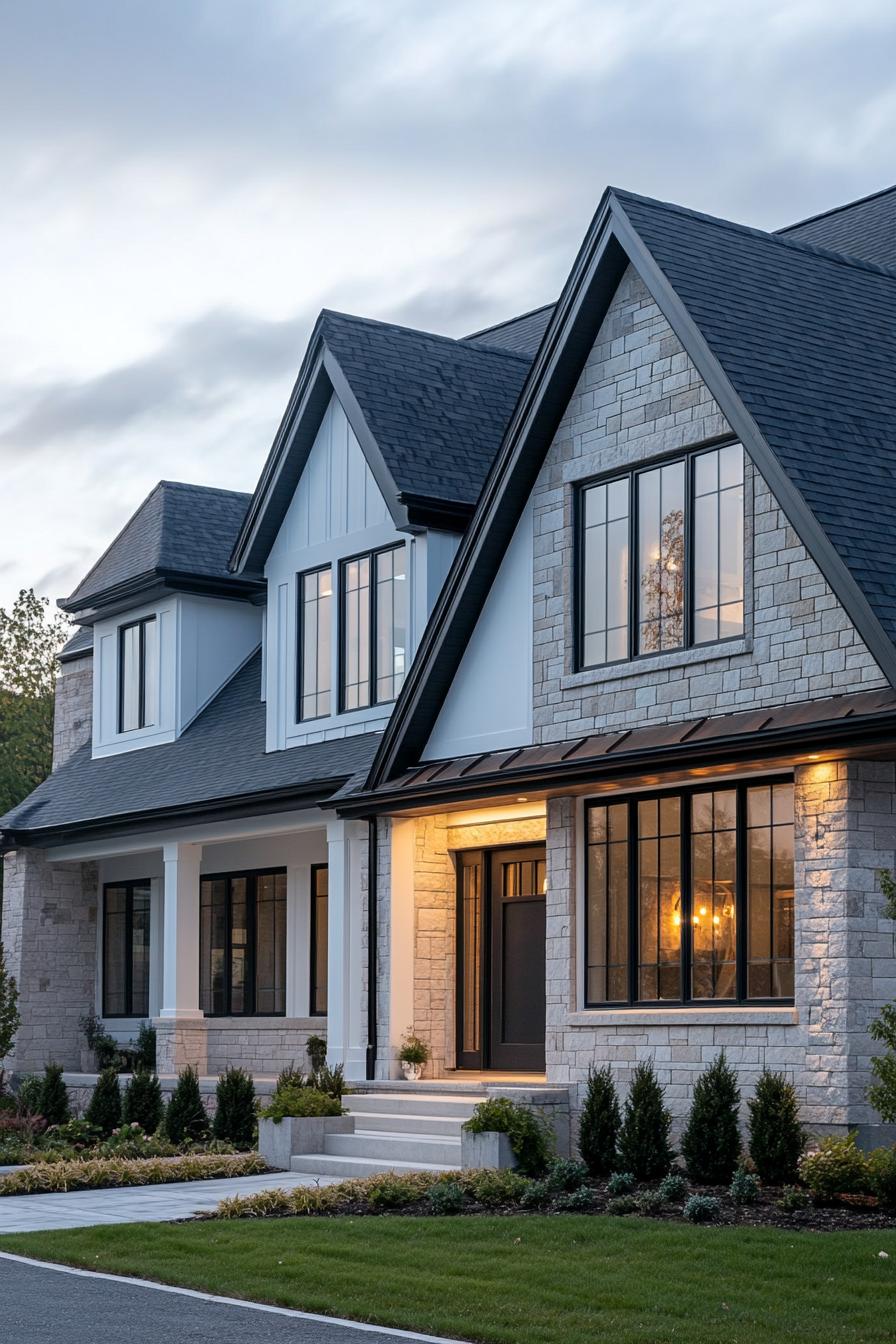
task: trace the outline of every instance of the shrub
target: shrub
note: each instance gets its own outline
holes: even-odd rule
[[[229,1140],[239,1147],[251,1147],[254,1141],[256,1125],[256,1099],[253,1079],[241,1068],[229,1068],[219,1078],[216,1089],[217,1105],[212,1131],[216,1138]]]
[[[851,1132],[844,1138],[828,1137],[821,1140],[817,1151],[805,1155],[799,1163],[799,1176],[817,1202],[826,1202],[841,1194],[862,1194],[870,1192],[871,1182],[868,1158],[856,1145],[856,1132]]]
[[[326,1064],[327,1040],[319,1035],[310,1035],[306,1043],[306,1051],[308,1055],[312,1072],[316,1073],[323,1069]]]
[[[82,1189],[95,1189],[147,1185],[171,1182],[227,1178],[239,1176],[262,1174],[268,1170],[267,1165],[259,1155],[255,1153],[223,1156],[189,1155],[166,1161],[155,1158],[132,1160],[113,1158],[67,1162],[41,1163],[0,1178],[0,1196],[43,1193],[56,1193]]]
[[[398,1057],[401,1062],[424,1066],[430,1059],[430,1047],[425,1041],[414,1033],[410,1026],[404,1034]]]
[[[553,1193],[547,1181],[541,1180],[529,1181],[527,1188],[521,1194],[519,1204],[525,1208],[540,1208],[550,1202]]]
[[[721,1208],[720,1200],[712,1196],[693,1194],[687,1201],[683,1210],[684,1217],[693,1223],[704,1223],[713,1221],[717,1218]]]
[[[637,1198],[637,1204],[639,1213],[649,1216],[655,1215],[659,1213],[663,1210],[665,1202],[659,1190],[645,1190]]]
[[[621,1121],[619,1102],[610,1066],[606,1066],[598,1071],[589,1068],[586,1086],[586,1095],[579,1126],[579,1150],[590,1174],[596,1177],[604,1176],[613,1171],[616,1164],[618,1139]]]
[[[873,1151],[868,1158],[872,1191],[884,1208],[896,1209],[896,1148],[880,1148]]]
[[[345,1089],[345,1083],[342,1064],[338,1065],[332,1068],[325,1064],[314,1072],[306,1084],[338,1100],[342,1099]]]
[[[659,1193],[666,1202],[680,1202],[685,1199],[688,1193],[688,1187],[685,1178],[677,1172],[671,1172],[664,1177],[659,1186]]]
[[[11,1054],[18,1029],[21,1023],[21,1019],[18,1009],[18,991],[16,979],[7,971],[3,946],[0,943],[0,1061]],[[0,1093],[3,1092],[5,1079],[4,1070],[0,1066]]]
[[[92,1147],[103,1137],[98,1127],[85,1119],[70,1119],[66,1124],[54,1127],[46,1133],[42,1142],[46,1148],[63,1148],[77,1151]]]
[[[79,1026],[85,1037],[88,1049],[92,1051],[95,1057],[97,1066],[100,1071],[117,1063],[118,1045],[114,1037],[106,1032],[102,1020],[95,1014],[88,1014],[79,1018]]]
[[[269,1106],[260,1112],[261,1117],[279,1122],[288,1117],[315,1117],[338,1116],[344,1112],[339,1100],[310,1087],[286,1088],[276,1091]]]
[[[405,1177],[397,1176],[391,1173],[371,1178],[367,1185],[366,1198],[370,1208],[376,1211],[384,1209],[389,1210],[404,1207],[418,1199],[422,1192],[417,1183],[411,1182]]]
[[[40,1076],[32,1074],[23,1077],[18,1083],[15,1095],[16,1104],[19,1112],[25,1114],[39,1114],[43,1082]]]
[[[606,1207],[606,1212],[611,1215],[616,1216],[623,1216],[639,1212],[639,1200],[630,1194],[625,1194],[610,1200]]]
[[[151,1023],[145,1022],[140,1025],[134,1053],[134,1065],[135,1071],[143,1070],[154,1073],[156,1068],[156,1058],[157,1040],[155,1027]]]
[[[587,1169],[584,1164],[573,1159],[567,1158],[557,1158],[550,1165],[546,1179],[549,1188],[555,1192],[570,1192],[579,1188],[585,1183],[588,1175]]]
[[[810,1206],[811,1200],[806,1192],[797,1187],[791,1186],[785,1186],[781,1197],[777,1202],[777,1207],[784,1212],[793,1212],[805,1209]]]
[[[121,1097],[117,1072],[112,1066],[101,1072],[85,1114],[87,1121],[98,1129],[103,1137],[107,1138],[121,1123],[122,1113]]]
[[[759,1182],[756,1176],[740,1166],[734,1175],[729,1188],[729,1193],[735,1204],[743,1206],[755,1204],[758,1200],[760,1191]]]
[[[637,1179],[649,1180],[661,1177],[668,1172],[674,1153],[668,1144],[672,1116],[663,1104],[664,1093],[657,1080],[652,1064],[646,1061],[636,1067],[624,1108],[623,1121],[619,1139],[619,1154],[621,1162]]]
[[[797,1177],[799,1160],[805,1146],[806,1136],[800,1122],[796,1091],[783,1075],[764,1070],[757,1081],[754,1097],[748,1101],[749,1152],[760,1178],[765,1184],[780,1185],[793,1182]]]
[[[164,1105],[160,1083],[155,1074],[145,1069],[139,1069],[131,1078],[125,1088],[122,1103],[122,1122],[132,1124],[139,1124],[147,1134],[154,1134],[161,1124],[164,1114]]]
[[[205,1138],[209,1131],[208,1117],[202,1103],[198,1075],[195,1069],[189,1066],[181,1072],[165,1113],[165,1131],[168,1139],[178,1147],[186,1141],[197,1141]]]
[[[868,1101],[877,1110],[884,1121],[889,1123],[896,1122],[896,1004],[888,1004],[883,1007],[878,1018],[871,1023],[868,1029],[871,1038],[887,1047],[885,1054],[871,1059],[871,1069],[876,1081],[867,1091]]]
[[[590,1188],[583,1185],[571,1191],[565,1192],[557,1196],[554,1206],[558,1211],[567,1212],[582,1212],[590,1210],[594,1206],[595,1192]]]
[[[138,1123],[121,1124],[100,1146],[97,1155],[127,1159],[170,1156],[174,1156],[177,1151],[173,1145],[157,1135],[147,1135]]]
[[[636,1180],[633,1174],[629,1172],[615,1172],[609,1179],[607,1186],[608,1193],[613,1196],[625,1194],[632,1192],[635,1188],[636,1184]]]
[[[529,1108],[514,1102],[508,1098],[497,1097],[489,1099],[476,1107],[473,1116],[464,1124],[464,1129],[471,1133],[499,1132],[507,1134],[520,1172],[526,1175],[539,1176],[546,1170],[553,1148],[553,1135],[544,1119]]]
[[[62,1066],[51,1062],[46,1065],[38,1099],[38,1111],[48,1126],[65,1124],[69,1120],[70,1112],[67,1087],[62,1078],[63,1071]]]
[[[433,1213],[442,1216],[454,1215],[460,1213],[464,1204],[464,1193],[462,1188],[456,1180],[436,1182],[427,1192],[427,1198]]]
[[[693,1098],[681,1145],[688,1175],[694,1181],[704,1184],[718,1185],[730,1181],[737,1166],[741,1148],[738,1121],[739,1092],[736,1075],[722,1051],[697,1080],[694,1086]]]
[[[486,1207],[498,1207],[518,1203],[531,1182],[513,1170],[484,1169],[478,1170],[474,1169],[463,1173],[462,1180],[464,1189],[474,1201]]]

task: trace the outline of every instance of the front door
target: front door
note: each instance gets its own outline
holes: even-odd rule
[[[458,954],[458,1067],[543,1072],[545,1059],[545,853],[543,847],[528,846],[505,850],[462,854],[459,865]]]

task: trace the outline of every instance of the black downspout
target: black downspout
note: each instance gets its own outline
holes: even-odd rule
[[[377,944],[378,940],[377,899],[378,870],[377,857],[377,818],[368,818],[368,907],[367,911],[368,939],[367,1033],[366,1066],[366,1080],[374,1080],[377,1055]]]

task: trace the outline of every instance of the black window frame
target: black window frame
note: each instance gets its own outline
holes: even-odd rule
[[[150,877],[103,883],[102,946],[102,1018],[112,1020],[147,1018],[149,1013],[149,980],[151,969],[152,901],[152,886]],[[125,945],[126,953],[124,982],[125,986],[124,997],[131,1010],[120,1013],[110,1012],[107,1007],[107,977],[106,973],[108,944],[108,907],[107,894],[110,889],[126,890],[125,917]],[[146,888],[150,893],[150,903],[148,917],[150,938],[147,942],[147,968],[146,1009],[133,1012],[133,973],[134,969],[133,920],[133,901],[135,888]]]
[[[328,690],[331,708],[325,713],[305,716],[302,711],[304,690],[303,685],[305,622],[304,583],[306,578],[328,572],[331,576],[331,589],[334,566],[332,562],[327,562],[310,569],[298,572],[296,578],[297,582],[296,601],[297,605],[296,680],[296,703],[295,707],[296,723],[312,723],[332,716],[333,692],[332,684]],[[333,607],[331,590],[330,636],[332,642]],[[331,672],[332,670],[332,651],[331,653]],[[321,694],[319,689],[316,694]]]
[[[746,553],[744,557],[744,629],[739,633],[698,642],[694,638],[694,541],[692,519],[694,508],[694,462],[701,455],[741,443],[736,436],[726,435],[637,463],[624,470],[614,469],[577,482],[574,487],[573,664],[573,672],[595,671],[682,653],[695,648],[710,648],[743,640],[746,634],[747,596]],[[672,648],[642,651],[639,647],[638,594],[637,568],[639,477],[679,462],[685,466],[684,495],[683,543],[684,555],[683,634],[682,643]],[[591,487],[627,480],[629,491],[628,535],[628,600],[627,651],[624,657],[590,664],[584,660],[585,495]],[[744,475],[744,503],[746,508],[746,469]],[[741,445],[745,465],[746,455]]]
[[[585,800],[583,823],[584,864],[583,961],[581,970],[582,1004],[589,1011],[643,1011],[692,1009],[696,1012],[713,1008],[752,1008],[793,1006],[794,996],[754,997],[747,996],[748,958],[748,852],[747,795],[748,789],[794,783],[793,773],[783,773],[727,780],[722,778],[679,787],[621,794],[607,794]],[[693,895],[691,877],[692,798],[696,795],[724,791],[736,791],[736,888],[735,899],[736,995],[728,998],[696,998],[691,995],[692,949],[691,922]],[[679,982],[682,996],[678,999],[639,999],[638,994],[639,951],[638,846],[637,803],[674,797],[681,799],[680,836],[680,865],[681,937]],[[624,1000],[589,1000],[588,992],[590,929],[590,908],[588,884],[589,813],[592,808],[611,806],[624,803],[628,809],[628,963],[627,972],[628,998]]]
[[[329,863],[311,864],[310,873],[310,932],[309,1017],[326,1017],[328,1012],[328,1003],[327,999],[328,983],[325,988],[323,1008],[319,1005],[320,986],[317,976],[317,960],[319,931],[317,913],[317,903],[321,896],[317,889],[317,874],[322,871],[328,873]],[[324,898],[327,902],[327,931],[329,934],[329,889]]]
[[[158,651],[158,633],[157,618],[155,614],[118,626],[118,710],[117,719],[119,735],[139,731],[148,726],[147,722],[146,705],[146,627],[152,623],[156,629],[156,646]],[[132,728],[124,728],[125,672],[125,632],[135,628],[139,628],[138,674],[138,686],[139,722]]]
[[[406,542],[398,542],[354,554],[340,559],[338,573],[338,623],[337,628],[338,650],[338,710],[339,714],[360,712],[383,705],[396,703],[397,695],[387,699],[377,699],[378,668],[377,663],[376,576],[376,561],[379,556],[401,550],[405,552],[405,581],[409,582],[409,569]],[[345,702],[345,677],[346,667],[345,644],[345,594],[344,575],[348,564],[365,560],[369,560],[368,609],[368,669],[369,699],[367,705],[347,708]],[[410,593],[408,588],[407,627],[409,633],[411,616],[410,605]],[[409,647],[406,651],[405,679],[407,674],[410,652]]]
[[[255,1003],[257,992],[256,976],[257,910],[257,879],[263,877],[287,876],[286,866],[273,866],[244,870],[236,870],[213,873],[200,873],[200,927],[199,960],[200,997],[202,993],[202,969],[205,950],[202,941],[201,916],[202,884],[206,882],[227,881],[226,926],[227,931],[224,966],[226,1009],[220,1013],[203,1009],[204,1016],[211,1019],[229,1018],[265,1018],[286,1016],[286,978],[288,955],[288,934],[284,925],[284,1009],[279,1011],[232,1010],[232,938],[233,920],[230,882],[246,878],[247,940],[246,1000]],[[288,918],[288,886],[284,893],[285,914]]]

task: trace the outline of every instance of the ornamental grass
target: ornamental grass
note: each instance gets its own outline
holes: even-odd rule
[[[256,1153],[231,1155],[192,1155],[169,1159],[121,1159],[115,1158],[41,1163],[0,1178],[0,1196],[57,1193],[80,1190],[143,1186],[167,1183],[216,1179],[263,1174],[269,1170],[266,1162]]]

